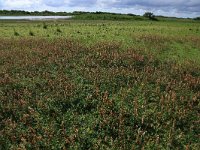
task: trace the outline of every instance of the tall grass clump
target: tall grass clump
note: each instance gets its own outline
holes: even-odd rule
[[[48,25],[45,23],[43,23],[43,29],[48,29]]]
[[[29,31],[29,35],[31,36],[35,36],[34,32],[33,31]]]
[[[15,29],[14,32],[14,36],[19,36],[20,35]]]
[[[63,31],[59,28],[58,28],[55,30],[59,33],[61,33]]]

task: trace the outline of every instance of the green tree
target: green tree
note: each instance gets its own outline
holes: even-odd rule
[[[143,16],[150,19],[151,20],[157,20],[157,19],[153,13],[151,12],[145,12]]]

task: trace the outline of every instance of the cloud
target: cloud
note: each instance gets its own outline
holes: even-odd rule
[[[151,11],[159,15],[165,15],[183,17],[187,17],[200,16],[200,0],[33,0],[0,0],[0,9],[17,9],[31,10],[36,10],[65,11],[77,11],[81,10],[88,11],[105,11],[109,12],[128,13],[132,13],[141,14],[147,11]]]
[[[97,0],[70,0],[69,5],[73,7],[79,6],[80,7],[86,7],[95,6],[97,4]]]
[[[148,0],[112,0],[108,1],[104,0],[99,0],[105,3],[107,3],[111,6],[118,7],[131,7],[137,5],[145,6],[150,7],[166,7],[173,6],[177,7],[182,6],[193,6],[200,5],[200,1],[198,0],[175,0],[177,1],[171,0],[150,0],[152,1]]]
[[[4,0],[3,5],[7,10],[7,8],[10,9],[8,8],[13,9],[20,9],[29,8],[40,3],[40,0],[34,0],[36,1],[28,0]]]
[[[65,0],[44,0],[41,2],[48,6],[55,7],[59,7],[64,5],[68,2]]]
[[[43,0],[42,2],[46,5],[52,7],[64,7],[62,6],[69,7],[86,7],[95,6],[97,4],[97,0]]]
[[[196,12],[199,10],[200,12],[200,0],[175,0],[177,1],[171,0],[135,0],[112,0],[108,1],[104,0],[101,0],[102,3],[104,3],[104,5],[108,7],[121,8],[133,8],[137,6],[138,8],[138,6],[144,9],[150,9],[154,10],[155,9],[159,10],[163,10],[167,9],[168,11],[172,10],[183,11]]]
[[[108,9],[112,9],[110,8],[121,10],[123,13],[125,9],[126,11],[127,12],[132,13],[137,12],[135,13],[140,12],[139,14],[141,14],[145,12],[146,11],[150,11],[156,14],[157,15],[174,16],[179,17],[193,17],[200,16],[200,0],[108,0],[99,0],[99,2],[100,6],[105,7]]]

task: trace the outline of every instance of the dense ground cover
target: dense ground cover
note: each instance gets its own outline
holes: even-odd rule
[[[200,78],[200,41],[200,32],[199,23],[189,22],[162,21],[158,22],[140,21],[76,21],[39,22],[0,22],[0,29],[0,108],[0,149],[126,149],[199,149],[199,144]]]

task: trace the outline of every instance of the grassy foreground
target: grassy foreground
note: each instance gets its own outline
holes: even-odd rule
[[[195,149],[199,149],[200,123],[199,117],[200,113],[200,41],[200,24],[193,22],[180,22],[170,21],[166,22],[134,21],[59,21],[55,22],[0,22],[0,128],[0,149]]]

